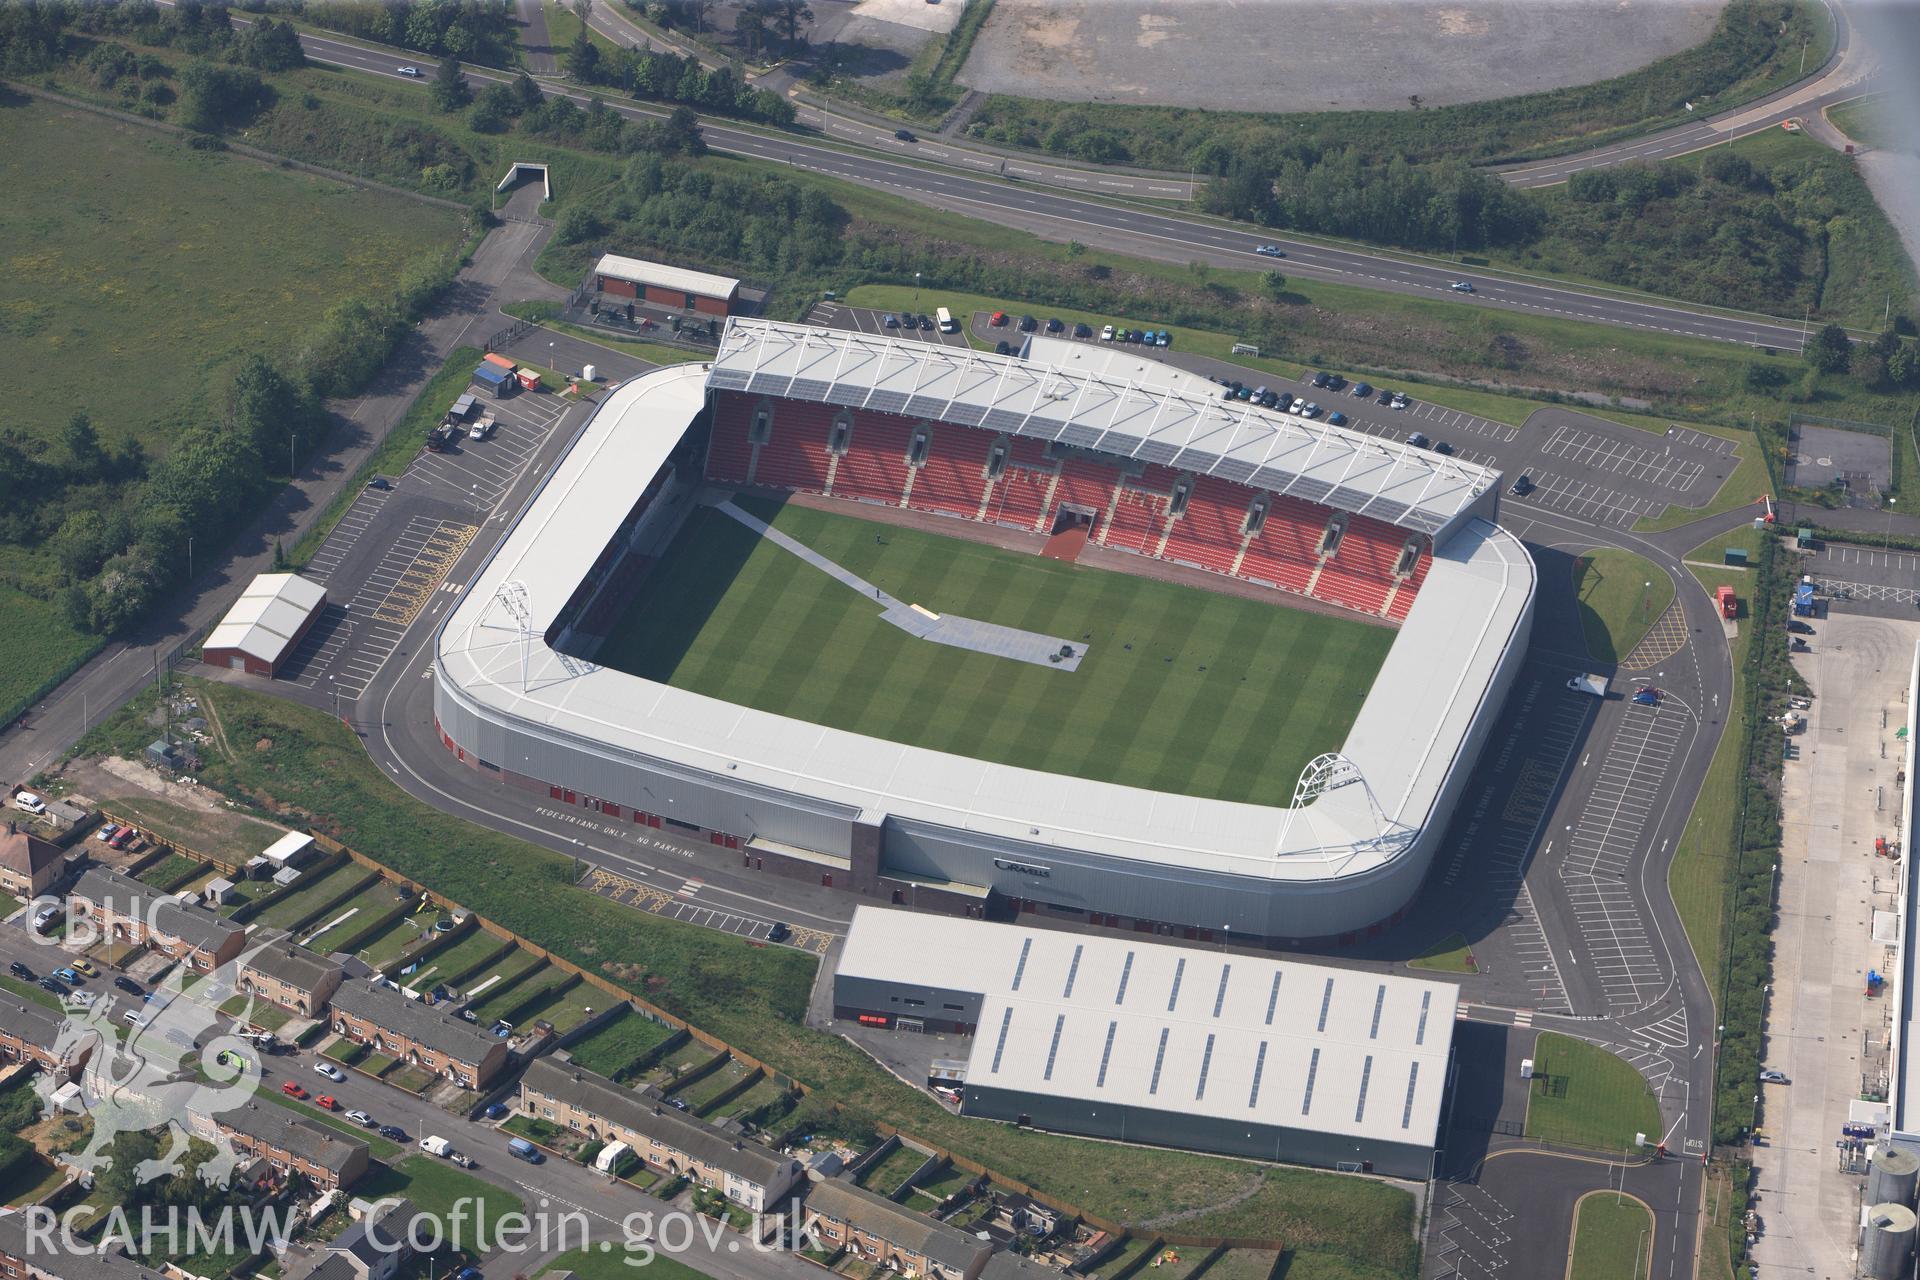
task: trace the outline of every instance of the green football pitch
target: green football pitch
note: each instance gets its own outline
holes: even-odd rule
[[[1005,764],[1176,793],[1265,804],[1286,804],[1301,768],[1317,753],[1339,749],[1396,634],[1387,628],[1023,554],[761,498],[738,497],[737,505],[898,598],[933,610],[1067,638],[1087,651],[1071,671],[934,644],[885,623],[875,602],[711,507],[696,508],[597,654],[602,664],[741,705],[876,737]]]

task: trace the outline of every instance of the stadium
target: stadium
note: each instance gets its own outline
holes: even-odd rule
[[[657,369],[616,389],[580,429],[436,634],[434,707],[443,744],[471,768],[614,820],[675,831],[725,849],[743,867],[913,908],[1004,919],[1031,910],[1150,931],[1294,942],[1344,939],[1395,918],[1416,891],[1525,653],[1536,586],[1531,558],[1497,522],[1498,473],[1429,452],[1222,398],[1209,380],[1120,348],[1036,336],[1016,356],[735,317],[712,363]]]

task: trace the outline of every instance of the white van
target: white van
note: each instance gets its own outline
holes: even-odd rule
[[[938,329],[941,333],[954,333],[958,331],[958,327],[949,310],[943,306],[936,309],[936,321]]]
[[[29,791],[22,790],[15,795],[13,802],[16,808],[28,813],[37,815],[46,812],[46,802],[36,794]]]

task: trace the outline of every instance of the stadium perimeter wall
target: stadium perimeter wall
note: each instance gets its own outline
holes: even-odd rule
[[[502,698],[500,688],[468,689],[442,665],[435,687],[436,724],[444,746],[469,766],[504,783],[613,819],[666,828],[726,849],[748,870],[848,891],[875,902],[974,916],[1044,910],[1157,932],[1212,935],[1216,931],[1279,942],[1340,941],[1397,917],[1418,890],[1525,656],[1533,609],[1530,577],[1511,626],[1487,642],[1499,649],[1474,687],[1458,691],[1473,706],[1431,805],[1404,846],[1386,855],[1355,856],[1351,873],[1332,861],[1311,872],[1254,863],[1249,875],[1073,847],[1057,832],[1045,843],[942,824],[876,804],[858,804],[767,784],[632,749],[571,728],[537,702]],[[1516,556],[1530,575],[1532,565],[1512,535],[1482,521],[1473,536],[1475,555]],[[1426,593],[1437,593],[1446,575],[1437,563]],[[542,500],[538,491],[528,499],[528,512]]]

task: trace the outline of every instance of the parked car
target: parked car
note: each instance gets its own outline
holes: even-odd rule
[[[404,1129],[396,1125],[385,1124],[378,1127],[377,1132],[381,1137],[394,1141],[403,1143],[408,1141],[408,1135]]]
[[[116,975],[113,979],[113,985],[117,988],[132,995],[144,997],[147,993],[138,982],[124,975]]]
[[[1454,448],[1449,442],[1443,441],[1436,441],[1434,445],[1434,451],[1443,455],[1451,455],[1455,452]]]
[[[281,1085],[281,1092],[287,1096],[297,1099],[304,1099],[309,1097],[308,1091],[296,1081],[288,1080]]]
[[[368,1128],[375,1128],[375,1122],[366,1112],[358,1110],[349,1110],[343,1113],[343,1118],[363,1127]]]
[[[1336,426],[1345,426],[1349,420],[1345,414],[1337,410],[1329,413],[1328,418],[1329,424]]]
[[[1011,354],[1012,350],[1011,345],[1004,339],[996,342],[995,349],[995,354],[1006,355]]]
[[[1390,405],[1394,397],[1394,392],[1383,389],[1375,396],[1374,401],[1377,405],[1386,406]]]
[[[381,491],[389,491],[393,488],[391,482],[386,478],[382,476],[376,476],[368,481],[368,488]]]
[[[1369,383],[1358,382],[1351,387],[1350,394],[1359,398],[1367,398],[1371,396],[1374,390]]]
[[[468,434],[470,439],[477,441],[484,441],[493,433],[497,422],[492,416],[483,416],[470,426]]]
[[[1113,325],[1110,324],[1103,326],[1100,335],[1100,341],[1113,341],[1116,333]]]
[[[1650,706],[1658,705],[1661,695],[1660,691],[1655,687],[1649,685],[1636,688],[1630,699],[1634,704]]]
[[[1327,387],[1332,390],[1338,391],[1346,387],[1347,381],[1343,376],[1336,373],[1329,373],[1328,378]]]
[[[1031,332],[1035,330],[1038,323],[1035,318],[1029,315],[1024,315],[1019,318],[1018,327],[1022,332]]]
[[[1527,475],[1523,474],[1514,480],[1509,491],[1514,496],[1524,497],[1532,491],[1535,486]]]
[[[789,925],[784,922],[775,922],[770,926],[768,934],[768,941],[777,943],[787,941],[792,935],[792,931]]]
[[[1260,255],[1278,258],[1285,257],[1284,253],[1280,246],[1270,243],[1257,246],[1255,252]]]
[[[61,967],[52,972],[52,976],[72,986],[80,986],[84,981],[81,976],[70,967]]]
[[[1810,635],[1815,633],[1813,628],[1808,624],[1797,619],[1789,619],[1786,625],[1789,632]]]
[[[1310,419],[1315,418],[1322,412],[1322,408],[1315,402],[1307,402],[1304,406],[1300,407],[1299,411],[1301,415]]]
[[[314,1099],[315,1104],[324,1110],[333,1111],[338,1109],[338,1103],[333,1096],[323,1094]]]
[[[96,977],[100,974],[98,968],[85,958],[78,958],[71,962],[70,967],[77,973],[90,977]]]
[[[72,992],[65,997],[66,1003],[71,1006],[83,1009],[90,1008],[96,1003],[97,998],[94,992],[84,990],[77,990]]]
[[[1155,339],[1155,345],[1159,347],[1169,347],[1171,344],[1171,335],[1169,331],[1163,329],[1157,332]]]
[[[151,1019],[150,1013],[140,1009],[129,1009],[123,1015],[123,1021],[136,1028],[143,1028],[147,1026]]]
[[[1330,382],[1330,375],[1324,371],[1319,371],[1314,374],[1311,380],[1311,385],[1316,388],[1325,388],[1329,386]]]
[[[917,329],[924,331],[931,331],[934,327],[933,321],[930,316],[923,314],[917,315]]]
[[[1430,448],[1431,440],[1421,432],[1414,432],[1408,438],[1406,442],[1410,447],[1422,449]]]
[[[1759,1079],[1765,1083],[1787,1085],[1791,1083],[1786,1074],[1776,1069],[1764,1069],[1760,1072]]]
[[[12,975],[25,981],[32,982],[37,981],[37,976],[31,968],[19,961],[12,961],[9,965],[9,971]]]
[[[917,141],[916,136],[909,130],[903,128],[895,131],[894,136],[899,141],[911,143]]]
[[[344,1074],[339,1068],[328,1062],[322,1061],[314,1063],[314,1072],[336,1083],[344,1082],[346,1078]]]
[[[420,77],[422,73],[417,66],[409,65],[405,65],[398,68],[398,74],[404,76],[412,78],[416,78]]]
[[[897,317],[890,313],[882,315],[882,323],[884,328],[895,329],[899,328],[899,321]]]
[[[1390,403],[1390,407],[1396,410],[1402,410],[1408,407],[1410,401],[1404,392],[1394,392]]]
[[[508,1147],[509,1152],[517,1158],[532,1164],[540,1164],[544,1162],[544,1156],[539,1149],[525,1139],[515,1137],[509,1140]]]
[[[996,327],[1004,326],[1008,321],[1008,315],[1003,311],[994,311],[989,318],[989,325]]]
[[[110,841],[113,836],[117,834],[120,829],[119,824],[108,823],[102,826],[95,834],[95,838],[102,842]]]
[[[1057,333],[1062,332],[1065,327],[1064,322],[1056,318],[1049,318],[1045,323],[1046,332],[1051,333]]]
[[[39,988],[54,995],[64,998],[69,989],[64,985],[51,977],[40,977],[35,983]]]
[[[1093,331],[1089,325],[1085,323],[1076,323],[1073,327],[1072,333],[1074,337],[1084,339],[1092,336]]]
[[[25,812],[36,815],[44,813],[46,809],[46,804],[43,798],[32,792],[23,790],[15,794],[13,801],[15,807]]]
[[[476,1268],[472,1266],[464,1266],[455,1273],[453,1280],[482,1280],[482,1273]]]
[[[1449,286],[1451,290],[1459,292],[1470,293],[1475,293],[1475,288],[1471,282],[1464,280],[1456,280]]]

